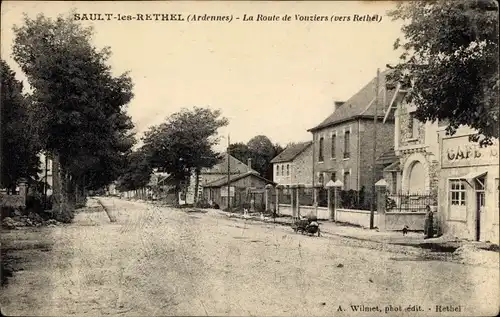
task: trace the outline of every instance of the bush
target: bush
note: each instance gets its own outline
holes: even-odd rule
[[[65,223],[70,223],[73,221],[74,217],[74,212],[69,210],[66,210],[60,213],[55,213],[54,215],[54,219],[60,222]]]

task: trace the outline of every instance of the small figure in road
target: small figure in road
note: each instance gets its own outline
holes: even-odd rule
[[[433,219],[433,212],[428,204],[426,207],[426,215],[424,229],[425,239],[431,238],[434,236]]]
[[[403,234],[403,236],[407,235],[408,233],[408,229],[410,228],[406,225],[405,225],[402,230]]]

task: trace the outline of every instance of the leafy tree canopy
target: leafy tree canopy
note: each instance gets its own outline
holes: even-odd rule
[[[31,111],[32,106],[29,97],[24,96],[22,91],[23,87],[22,83],[15,79],[15,74],[4,60],[0,60],[0,77],[1,81],[0,92],[0,97],[1,111],[0,115],[1,121],[0,125],[1,129],[0,139],[1,145],[1,182],[0,186],[11,189],[16,187],[16,183],[20,178],[37,179],[37,174],[39,170],[39,159],[37,155],[40,151],[42,147],[42,143],[39,137],[39,123],[33,115]]]
[[[66,18],[61,16],[55,20],[39,15],[35,20],[25,16],[24,23],[21,27],[14,27],[15,37],[13,48],[14,59],[21,67],[34,91],[33,98],[37,115],[44,124],[45,150],[59,155],[62,169],[77,177],[85,177],[91,181],[91,187],[111,182],[117,175],[123,161],[123,156],[133,144],[133,136],[130,132],[133,126],[130,117],[126,114],[125,106],[133,96],[132,90],[133,84],[127,73],[114,77],[107,62],[111,53],[109,47],[98,51],[92,44],[93,29],[83,27],[72,20],[70,15]]]
[[[252,138],[247,144],[241,143],[234,143],[229,146],[229,153],[239,160],[246,163],[249,157],[252,159],[252,168],[261,174],[261,176],[271,179],[273,177],[271,160],[284,149],[278,144],[273,144],[267,136],[259,135]]]
[[[478,134],[471,139],[482,144],[491,144],[491,137],[498,138],[499,113],[498,92],[499,88],[498,67],[498,3],[492,0],[442,0],[438,1],[402,1],[397,8],[389,14],[394,18],[403,20],[405,24],[402,29],[405,38],[396,40],[394,48],[403,50],[399,64],[395,66],[390,80],[401,83],[404,88],[411,88],[406,95],[406,100],[415,104],[417,108],[416,117],[422,121],[444,120],[448,122],[447,133],[454,134],[460,125],[466,125],[478,130]]]
[[[152,167],[172,174],[179,183],[187,178],[193,170],[200,170],[205,167],[208,168],[213,166],[219,161],[220,156],[212,150],[213,146],[218,143],[220,139],[217,133],[218,129],[227,125],[229,120],[221,116],[220,110],[213,110],[209,108],[194,107],[193,109],[184,109],[179,112],[172,115],[163,123],[157,126],[154,126],[147,131],[143,139],[144,143],[144,148],[148,153]]]
[[[145,148],[140,148],[138,151],[130,152],[127,156],[126,161],[126,165],[124,169],[122,174],[118,180],[118,190],[124,191],[133,190],[143,188],[148,184],[151,178],[152,170],[149,160],[148,153],[143,149]]]

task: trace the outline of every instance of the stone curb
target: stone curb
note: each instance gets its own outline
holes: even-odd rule
[[[116,222],[116,218],[115,216],[111,214],[110,210],[103,204],[99,198],[95,198],[99,205],[103,208],[107,215],[111,223]]]

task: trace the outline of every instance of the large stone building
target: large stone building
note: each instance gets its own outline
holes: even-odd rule
[[[288,146],[274,158],[270,161],[273,165],[274,182],[280,185],[292,185],[297,184],[308,185],[312,185],[312,168],[313,150],[312,141],[308,141],[290,145]]]
[[[438,134],[439,124],[436,122],[427,122],[423,123],[417,120],[414,115],[416,108],[414,105],[406,103],[403,99],[407,92],[398,86],[392,100],[388,104],[385,116],[387,118],[394,113],[395,120],[394,129],[394,162],[384,169],[384,177],[389,185],[389,191],[392,193],[399,193],[421,195],[430,195],[437,198],[437,185],[439,174],[439,157]]]
[[[417,107],[402,100],[407,92],[397,87],[393,100],[387,105],[386,118],[395,111],[394,139],[395,161],[384,169],[384,177],[389,185],[389,191],[396,199],[401,197],[417,200],[409,211],[425,211],[425,205],[435,205],[438,213],[436,219],[444,234],[456,238],[499,243],[499,169],[498,140],[491,146],[484,148],[469,140],[469,136],[476,132],[468,127],[460,127],[454,136],[445,135],[446,121],[421,123],[413,116]],[[431,198],[420,204],[418,198],[427,195]],[[403,201],[396,201],[397,205],[404,206]]]
[[[354,95],[345,102],[334,102],[334,112],[315,127],[309,130],[313,135],[313,184],[324,184],[330,180],[340,180],[343,184],[345,190],[353,189],[358,191],[364,187],[367,193],[371,191],[374,182],[381,178],[383,166],[376,165],[373,159],[374,144],[376,139],[376,153],[377,157],[390,150],[394,143],[394,122],[393,117],[386,118],[386,124],[381,124],[385,113],[386,103],[393,98],[394,91],[385,87],[387,71],[380,74],[378,104],[376,100],[376,90],[377,78],[373,79]],[[374,117],[376,113],[378,118],[375,129]],[[375,167],[375,180],[372,179],[372,172]]]

